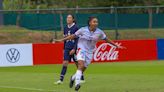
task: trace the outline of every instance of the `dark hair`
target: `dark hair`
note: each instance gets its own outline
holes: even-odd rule
[[[73,24],[74,22],[76,25],[76,21],[75,18],[73,14],[69,14],[66,16],[70,16],[68,15],[72,16],[73,20]]]
[[[94,18],[98,18],[94,16],[90,16],[88,19],[88,26],[90,26],[89,22],[90,24],[90,20],[91,22]]]

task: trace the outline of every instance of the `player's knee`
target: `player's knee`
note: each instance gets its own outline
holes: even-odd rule
[[[79,70],[83,70],[84,68],[84,62],[82,61],[78,61],[78,68]]]
[[[63,66],[68,66],[68,61],[63,61]]]
[[[88,67],[84,67],[82,71],[84,72],[87,68]]]

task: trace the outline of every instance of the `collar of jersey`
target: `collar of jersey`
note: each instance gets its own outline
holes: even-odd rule
[[[86,27],[88,28],[89,32],[94,32],[92,33],[96,32],[97,28],[96,27],[95,31],[90,31],[89,26]]]
[[[70,28],[74,26],[76,24],[74,23],[73,22],[71,26],[67,25],[68,28]]]

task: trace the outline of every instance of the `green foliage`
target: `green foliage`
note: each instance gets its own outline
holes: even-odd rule
[[[42,9],[59,8],[65,8],[78,7],[76,6],[81,7],[102,7],[119,6],[130,6],[147,5],[164,5],[164,1],[162,0],[4,0],[3,5],[5,10],[22,9],[38,9],[38,8]]]

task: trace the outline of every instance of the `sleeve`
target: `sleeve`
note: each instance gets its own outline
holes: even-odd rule
[[[102,30],[101,37],[102,38],[100,39],[105,40],[107,36],[106,35]]]
[[[81,28],[75,32],[75,36],[78,37],[81,35],[82,35],[83,28]]]

